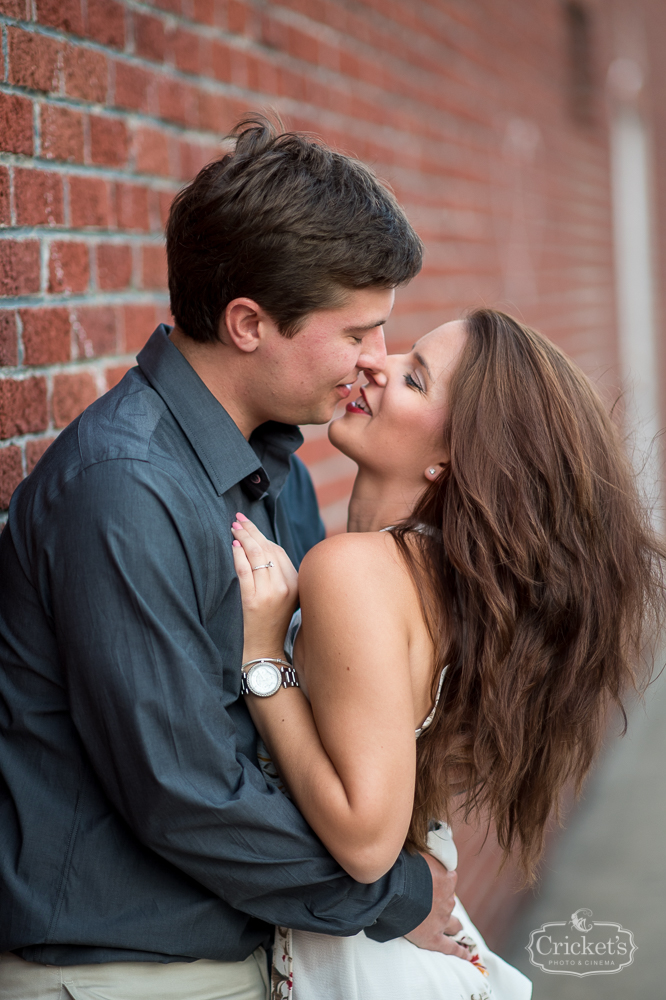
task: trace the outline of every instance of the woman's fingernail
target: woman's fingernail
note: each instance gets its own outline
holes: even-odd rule
[[[238,540],[234,539],[232,543],[232,547],[241,547],[241,543]]]
[[[243,514],[239,512],[237,512],[237,517],[239,521],[248,521],[249,519]]]
[[[239,522],[235,522],[232,524],[232,528],[238,530],[242,530],[242,526]]]

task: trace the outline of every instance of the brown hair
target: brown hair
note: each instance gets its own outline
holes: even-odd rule
[[[344,290],[371,287],[393,288],[412,279],[422,267],[422,244],[392,195],[365,165],[306,135],[283,131],[261,115],[241,121],[230,135],[235,139],[234,151],[203,168],[173,201],[166,229],[166,239],[171,309],[179,328],[198,341],[217,341],[219,322],[227,304],[238,296],[249,296],[265,309],[285,336],[293,336],[309,313],[343,304]]]
[[[441,477],[426,488],[410,518],[393,532],[424,597],[424,613],[438,655],[433,685],[445,663],[449,665],[433,725],[418,740],[417,792],[408,845],[424,849],[430,818],[450,816],[457,782],[464,782],[464,815],[480,810],[494,822],[505,859],[516,844],[528,881],[542,852],[545,827],[566,783],[573,782],[577,793],[601,742],[609,706],[622,707],[622,693],[636,685],[641,658],[647,662],[645,643],[656,635],[664,603],[663,560],[666,553],[652,530],[618,433],[588,377],[550,341],[502,313],[482,308],[466,318],[467,340],[450,384],[450,415],[444,432],[451,460]],[[414,529],[424,524],[438,530],[421,534]]]

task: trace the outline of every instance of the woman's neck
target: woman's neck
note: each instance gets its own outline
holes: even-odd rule
[[[364,470],[359,470],[353,488],[348,511],[348,532],[365,532],[376,531],[395,524],[409,516],[423,487],[414,486],[410,488],[409,484],[387,480]]]

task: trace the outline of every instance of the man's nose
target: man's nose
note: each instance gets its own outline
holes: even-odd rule
[[[387,354],[383,328],[380,327],[364,337],[362,350],[357,362],[357,368],[365,370],[375,375],[381,375],[386,365]]]

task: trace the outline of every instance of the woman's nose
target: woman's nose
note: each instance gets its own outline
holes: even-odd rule
[[[364,368],[364,374],[368,380],[368,384],[383,387],[387,385],[387,374],[383,371],[372,371]]]

